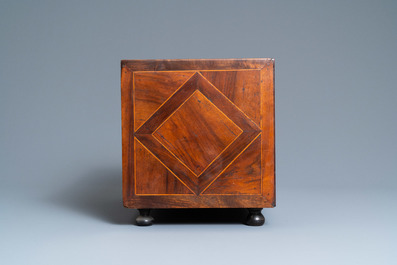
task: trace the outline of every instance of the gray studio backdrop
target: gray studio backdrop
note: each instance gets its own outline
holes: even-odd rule
[[[151,253],[134,245],[134,239],[150,238],[150,242],[159,242],[153,231],[163,238],[173,236],[177,239],[170,248],[185,249],[186,258],[195,254],[182,243],[200,236],[197,226],[184,226],[184,235],[174,226],[158,226],[144,232],[129,225],[131,212],[121,207],[120,59],[233,58],[271,57],[276,59],[276,141],[278,208],[267,210],[269,223],[259,235],[251,229],[246,235],[241,225],[232,226],[236,236],[253,243],[263,237],[280,244],[267,259],[287,261],[291,253],[295,262],[306,259],[293,249],[304,247],[301,240],[314,250],[306,264],[327,264],[322,258],[335,251],[339,254],[326,260],[338,263],[336,256],[346,255],[348,261],[396,263],[390,247],[396,236],[395,192],[397,181],[397,84],[397,5],[394,1],[12,1],[1,0],[0,8],[0,264],[60,264],[93,259],[98,263],[123,263],[134,248],[136,261]],[[222,248],[229,240],[220,226],[213,228],[209,225],[199,226],[208,237],[217,236],[212,243],[192,243],[194,247],[212,247],[223,253],[245,253],[252,257],[269,247],[270,241],[259,243],[261,251],[255,253],[236,247]],[[336,219],[351,216],[339,224],[346,229],[348,246],[337,248],[337,241],[327,246],[338,228],[317,216],[318,210]],[[387,226],[386,231],[348,230],[351,220],[367,221],[366,216],[375,216],[376,227]],[[310,240],[293,229],[294,224],[287,221],[294,216],[309,221],[318,218],[312,225],[300,223],[299,231],[315,227],[324,221],[323,229],[306,231],[318,240]],[[169,259],[159,244],[153,248],[163,254],[152,259],[165,262]],[[376,247],[365,245],[345,251],[349,246],[376,240]],[[331,212],[339,208],[350,201],[352,205],[344,212]],[[271,226],[289,224],[289,230],[279,227],[279,235]],[[244,261],[244,254],[232,257],[231,261]],[[362,259],[358,258],[363,251],[372,255]],[[362,196],[365,205],[358,199],[352,203],[355,196]],[[291,244],[281,245],[280,237]],[[304,197],[297,206],[290,204]]]

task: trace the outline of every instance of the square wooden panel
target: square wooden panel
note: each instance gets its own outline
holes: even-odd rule
[[[200,60],[122,60],[121,65],[122,130],[123,166],[123,199],[125,207],[134,208],[262,208],[275,206],[274,141],[274,59],[202,59]]]

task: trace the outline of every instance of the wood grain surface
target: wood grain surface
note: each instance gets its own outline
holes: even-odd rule
[[[213,160],[241,133],[241,129],[236,125],[220,111],[205,97],[197,90],[174,114],[155,131],[154,136],[169,150],[186,165],[198,176],[209,164]]]
[[[203,194],[216,194],[220,195],[224,194],[234,194],[261,195],[261,183],[261,137],[259,136],[228,166],[223,173],[221,173]]]
[[[274,140],[274,59],[203,59],[183,60],[122,60],[121,78],[122,114],[123,178],[123,199],[125,207],[134,208],[221,208],[225,207],[244,208],[275,207]]]
[[[135,97],[134,101],[135,111],[135,128],[140,127],[172,94],[194,73],[190,72],[175,72],[171,73],[157,72],[142,72],[134,74],[134,91]]]
[[[135,142],[136,150],[136,161],[146,161],[135,168],[135,189],[137,195],[144,195],[179,194],[194,194],[170,171],[154,156],[141,144],[137,141]],[[154,182],[157,185],[153,185]]]

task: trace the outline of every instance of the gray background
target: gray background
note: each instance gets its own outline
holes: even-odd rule
[[[397,90],[397,5],[394,1],[7,1],[1,0],[0,8],[0,264],[110,264],[237,264],[248,263],[287,264],[396,264],[397,224],[396,204],[397,136],[396,114]],[[241,225],[234,216],[245,216],[240,212],[183,212],[206,218],[183,218],[179,212],[164,218],[168,213],[159,214],[157,225],[146,229],[130,225],[136,212],[122,207],[121,196],[120,59],[203,58],[246,58],[271,57],[276,59],[276,141],[277,163],[277,208],[263,210],[267,220],[266,226],[254,228]]]

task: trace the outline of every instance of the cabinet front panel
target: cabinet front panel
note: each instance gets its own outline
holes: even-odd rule
[[[274,115],[273,60],[263,59],[262,65],[256,69],[242,68],[222,70],[217,65],[228,63],[221,60],[196,60],[196,70],[187,69],[154,71],[137,69],[143,61],[122,61],[122,114],[123,136],[123,198],[125,206],[133,208],[232,207],[274,207]],[[169,62],[171,68],[178,68],[179,60]],[[238,62],[230,61],[234,65],[240,65]],[[248,60],[241,65],[250,65]],[[197,69],[199,63],[203,69]]]

